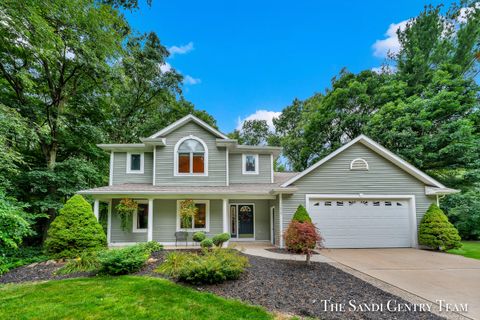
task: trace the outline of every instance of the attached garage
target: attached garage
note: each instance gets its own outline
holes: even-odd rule
[[[307,204],[312,221],[318,228],[324,240],[325,248],[352,248],[411,247],[415,245],[415,240],[412,234],[412,230],[416,230],[414,215],[411,209],[413,198],[402,197],[397,198],[381,197],[355,197],[349,198],[343,197],[339,198],[324,196],[309,195]]]

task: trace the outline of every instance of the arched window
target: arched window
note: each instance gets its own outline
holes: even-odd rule
[[[175,175],[207,175],[207,157],[208,151],[206,146],[204,142],[198,138],[193,136],[189,136],[180,140],[175,147]]]
[[[366,160],[365,160],[361,158],[359,158],[352,160],[352,162],[350,164],[350,170],[355,170],[364,171],[369,170],[369,166]]]

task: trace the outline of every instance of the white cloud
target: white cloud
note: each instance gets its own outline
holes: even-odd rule
[[[386,73],[389,74],[395,73],[397,70],[395,66],[386,65],[382,65],[384,66],[376,67],[371,68],[372,71],[378,74]]]
[[[185,75],[184,78],[183,83],[187,85],[195,85],[201,83],[201,79],[197,78],[193,78],[193,77],[189,75]]]
[[[249,115],[243,119],[239,117],[237,121],[237,125],[236,129],[240,131],[242,127],[244,122],[248,120],[266,120],[269,127],[272,132],[275,130],[273,123],[273,118],[278,118],[281,114],[281,112],[270,111],[266,110],[258,110],[254,113]]]
[[[165,62],[165,63],[160,65],[160,69],[162,73],[166,73],[170,71],[171,71],[172,67],[169,63]]]
[[[460,9],[459,16],[458,15],[457,20],[459,23],[463,23],[467,22],[469,15],[472,14],[475,10],[475,8],[480,9],[480,2],[477,2],[474,7],[465,7]]]
[[[194,48],[193,42],[189,42],[188,44],[179,46],[172,46],[168,48],[169,53],[173,56],[177,54],[185,54],[193,50]]]
[[[385,34],[387,38],[382,40],[377,40],[373,45],[374,52],[374,56],[385,58],[389,52],[394,53],[398,53],[401,47],[398,38],[397,34],[397,30],[404,30],[407,24],[411,20],[405,20],[398,23],[392,23]]]

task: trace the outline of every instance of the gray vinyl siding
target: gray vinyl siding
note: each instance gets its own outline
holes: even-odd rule
[[[229,169],[230,183],[271,183],[271,154],[259,154],[259,175],[251,174],[242,174],[242,154],[229,154]]]
[[[254,215],[254,220],[255,226],[254,224],[255,234],[255,240],[270,240],[270,221],[269,204],[269,200],[231,200],[230,202],[231,204],[238,203],[242,203],[249,204],[253,203],[255,208]]]
[[[126,169],[127,153],[123,152],[114,152],[113,173],[113,185],[119,184],[130,183],[152,183],[153,179],[153,152],[144,152],[144,174],[127,174]]]
[[[298,205],[305,205],[305,195],[314,193],[323,194],[348,194],[357,195],[361,193],[365,195],[371,194],[394,195],[414,195],[416,204],[417,226],[428,207],[435,201],[434,197],[425,196],[425,185],[420,181],[360,143],[357,143],[339,154],[308,174],[298,180],[292,184],[300,189],[293,195],[283,195],[282,207],[283,213],[283,230],[286,229]],[[356,158],[363,158],[369,163],[369,171],[350,171],[350,162]]]
[[[171,199],[156,199],[153,203],[153,231],[152,240],[160,242],[175,242],[177,202],[177,200]],[[131,221],[126,231],[121,229],[120,220],[119,216],[115,212],[115,207],[118,203],[120,199],[114,199],[112,206],[112,216],[111,243],[117,243],[140,242],[147,242],[147,233],[132,233],[132,224]],[[222,213],[222,200],[210,200],[210,229],[206,236],[210,237],[223,232]],[[189,237],[189,241],[191,241],[191,234]]]
[[[166,147],[157,147],[156,152],[156,185],[169,186],[226,186],[226,149],[216,147],[216,137],[200,126],[192,122],[190,122],[172,132],[166,136]],[[174,149],[177,142],[181,139],[190,135],[195,136],[203,140],[208,149],[208,176],[174,176]]]
[[[120,217],[116,213],[115,206],[119,203],[120,199],[113,199],[112,203],[111,226],[111,243],[117,243],[140,242],[147,242],[147,233],[133,233],[132,231],[133,227],[131,219],[130,222],[126,229],[127,230],[122,230],[121,225],[121,221]]]

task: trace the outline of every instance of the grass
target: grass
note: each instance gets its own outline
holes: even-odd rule
[[[462,242],[463,246],[459,249],[453,249],[448,251],[448,253],[450,253],[460,255],[471,258],[478,259],[480,260],[480,241],[464,241]]]
[[[84,278],[24,284],[11,284],[0,286],[0,319],[12,319],[13,314],[18,316],[14,319],[160,319],[273,319],[271,315],[261,308],[247,305],[235,300],[228,300],[209,293],[203,293],[173,283],[167,280],[148,277],[128,276],[114,277]]]

